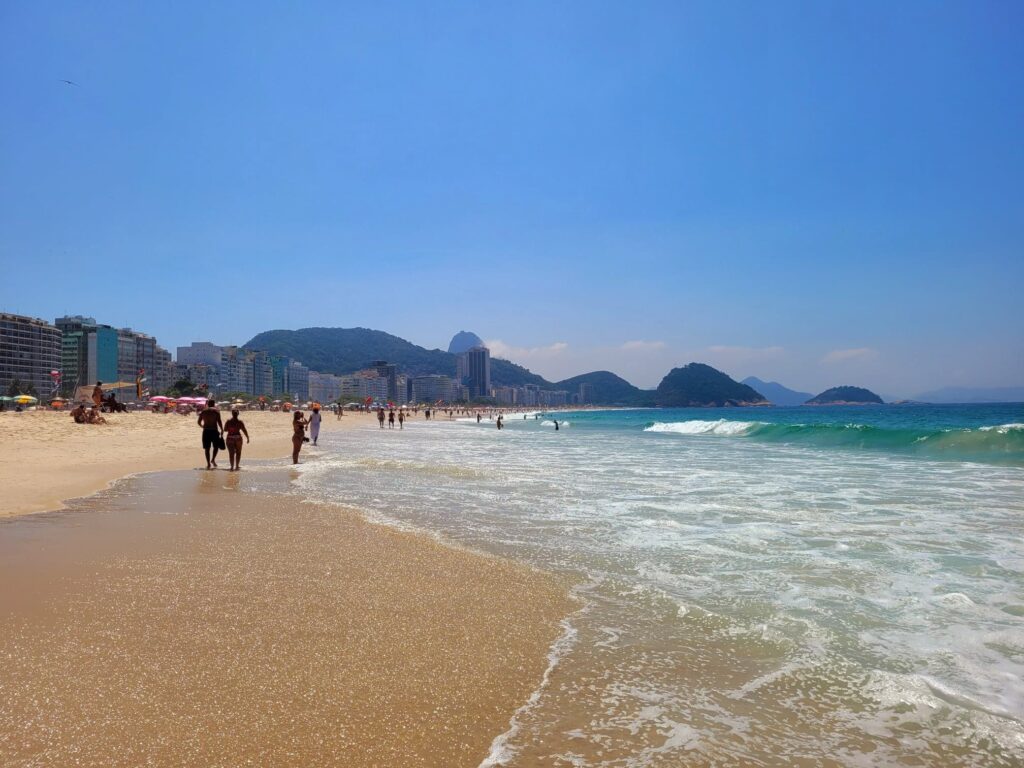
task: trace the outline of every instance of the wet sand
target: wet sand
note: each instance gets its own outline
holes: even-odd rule
[[[563,581],[505,561],[451,549],[429,539],[369,524],[356,514],[335,506],[303,503],[279,492],[290,471],[270,467],[233,474],[225,472],[174,472],[134,477],[62,511],[0,521],[0,764],[7,766],[269,765],[320,766],[478,766],[492,742],[543,677],[548,649],[559,633],[559,620],[573,609]]]

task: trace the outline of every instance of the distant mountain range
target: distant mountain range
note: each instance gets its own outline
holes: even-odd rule
[[[743,379],[741,383],[751,387],[768,399],[771,403],[781,406],[797,406],[802,405],[813,397],[813,393],[795,391],[775,382],[766,382],[753,376]]]
[[[965,387],[947,387],[918,394],[912,400],[940,404],[949,403],[985,403],[1008,402],[1024,402],[1024,387],[977,388]]]
[[[397,364],[402,372],[412,375],[440,374],[454,376],[456,371],[456,354],[438,349],[429,350],[382,331],[363,328],[308,328],[296,330],[275,330],[259,333],[243,346],[293,358],[321,373],[346,374],[370,367],[375,360],[384,360]],[[563,390],[576,394],[581,384],[590,385],[592,403],[607,405],[650,406],[660,401],[654,391],[641,390],[610,371],[594,371],[556,382],[551,382],[521,366],[498,358],[491,358],[492,385],[520,387],[529,384],[551,391]],[[680,380],[666,378],[670,383],[659,390],[661,402],[667,404],[675,398],[691,403],[710,404],[748,400],[763,401],[761,395],[707,366],[692,364]],[[462,331],[452,339],[451,349],[467,349],[481,342],[478,335]]]
[[[696,362],[672,370],[654,390],[641,390],[610,371],[593,371],[554,383],[520,365],[498,358],[491,358],[491,376],[493,385],[517,387],[531,384],[545,390],[565,390],[574,395],[582,384],[589,384],[594,404],[642,406],[660,405],[673,407],[727,405],[801,405],[807,401],[882,402],[877,395],[861,388],[834,388],[816,397],[750,376],[740,383],[709,366]],[[438,349],[429,350],[382,331],[363,328],[308,328],[296,330],[272,330],[255,335],[243,346],[300,360],[311,369],[325,373],[346,374],[370,367],[375,360],[385,360],[397,364],[402,371],[411,375],[442,374],[454,377],[456,370],[456,354]],[[1004,402],[1024,401],[1024,387],[1005,388],[947,388],[921,394],[915,400],[937,403]],[[450,349],[464,350],[482,344],[480,337],[468,331],[461,331],[453,337]]]

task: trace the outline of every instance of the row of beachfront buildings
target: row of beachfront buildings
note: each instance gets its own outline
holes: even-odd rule
[[[316,372],[297,360],[260,351],[202,341],[178,347],[176,359],[150,335],[127,328],[117,328],[80,315],[58,317],[52,324],[37,318],[0,313],[0,387],[4,392],[13,384],[42,398],[73,393],[78,386],[91,385],[98,381],[123,384],[120,399],[136,400],[135,381],[144,378],[144,389],[153,394],[167,390],[183,379],[214,396],[239,394],[332,402],[447,403],[491,398],[503,405],[556,406],[580,399],[581,394],[543,390],[534,384],[520,387],[491,387],[490,354],[486,347],[475,347],[456,357],[456,375],[407,375],[387,361],[376,361],[366,369],[345,375]]]

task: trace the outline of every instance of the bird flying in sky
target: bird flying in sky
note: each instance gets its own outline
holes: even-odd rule
[[[66,79],[62,79],[59,81],[70,85],[77,86],[79,85],[75,82]]]

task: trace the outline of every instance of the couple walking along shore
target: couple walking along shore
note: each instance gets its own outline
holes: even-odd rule
[[[202,429],[202,443],[207,463],[207,470],[217,468],[216,458],[219,450],[228,450],[231,472],[239,469],[242,450],[242,436],[248,443],[250,439],[244,423],[239,417],[239,410],[232,409],[230,419],[222,423],[220,411],[215,407],[215,400],[207,400],[207,407],[200,412],[197,423]]]
[[[228,450],[231,471],[239,470],[242,450],[242,437],[248,443],[251,439],[244,423],[239,417],[239,410],[232,409],[230,419],[222,423],[221,413],[215,406],[215,400],[207,400],[207,407],[199,413],[197,423],[202,429],[202,443],[208,470],[217,468],[216,458],[219,450]],[[305,418],[302,411],[296,411],[293,417],[292,454],[293,464],[297,464],[303,443],[312,440],[313,445],[317,444],[322,418],[319,407],[315,405],[309,418]],[[308,428],[309,438],[305,433]]]

